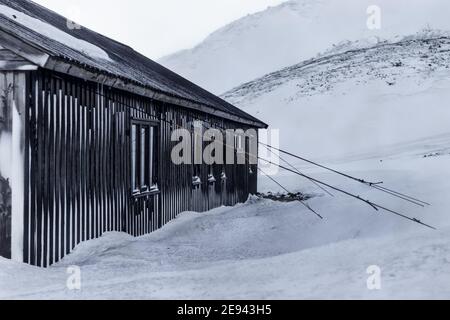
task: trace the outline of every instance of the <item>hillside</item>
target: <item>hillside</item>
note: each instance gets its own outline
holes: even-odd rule
[[[315,158],[339,156],[372,151],[393,144],[402,143],[448,132],[448,124],[450,117],[450,109],[446,103],[450,98],[450,38],[442,34],[438,35],[422,34],[408,37],[398,42],[392,43],[388,42],[363,48],[354,49],[359,43],[351,43],[335,52],[291,66],[240,86],[222,95],[225,99],[267,122],[274,128],[281,129],[281,146],[296,152]]]
[[[216,94],[220,94],[244,83],[266,74],[311,58],[333,46],[343,42],[360,40],[375,43],[383,39],[392,40],[405,35],[413,34],[425,28],[450,30],[450,21],[447,15],[450,10],[450,2],[443,0],[380,0],[376,2],[381,10],[381,30],[371,30],[367,29],[367,8],[375,3],[371,0],[345,0],[341,1],[325,0],[292,0],[258,13],[246,16],[216,31],[195,47],[162,58],[159,62]]]

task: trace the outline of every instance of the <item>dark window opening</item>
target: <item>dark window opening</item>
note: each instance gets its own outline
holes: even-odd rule
[[[157,166],[158,162],[157,145],[157,126],[154,122],[140,121],[133,120],[131,126],[131,183],[133,195],[138,196],[159,192],[158,183],[158,171]]]

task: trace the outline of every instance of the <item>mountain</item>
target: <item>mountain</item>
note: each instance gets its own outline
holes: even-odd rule
[[[281,129],[281,145],[290,150],[313,157],[332,157],[372,151],[394,144],[403,143],[449,132],[450,110],[446,101],[450,100],[450,38],[446,33],[430,31],[405,38],[396,42],[385,42],[365,47],[359,42],[354,42],[327,52],[327,54],[283,69],[242,85],[224,94],[223,98],[270,124],[271,128]]]
[[[292,0],[255,14],[249,15],[229,24],[213,33],[202,42],[193,48],[164,57],[159,62],[216,94],[220,94],[236,86],[268,73],[310,58],[334,45],[338,45],[342,41],[352,41],[366,39],[376,42],[380,39],[391,40],[397,36],[412,34],[424,28],[450,30],[450,20],[447,13],[450,12],[450,2],[446,0],[380,0],[375,2],[381,10],[381,30],[369,30],[367,23],[368,17],[367,8],[375,3],[371,0]]]

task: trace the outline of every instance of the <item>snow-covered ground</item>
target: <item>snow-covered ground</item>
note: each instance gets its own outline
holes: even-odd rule
[[[344,159],[331,163],[337,168],[368,179],[382,180],[389,186],[431,202],[432,206],[425,209],[408,204],[363,186],[310,167],[300,166],[303,171],[436,226],[438,230],[434,231],[383,212],[376,212],[368,206],[336,193],[334,198],[320,194],[319,190],[308,182],[287,174],[280,174],[278,179],[291,189],[318,194],[308,203],[325,217],[323,221],[314,216],[299,203],[277,203],[267,200],[250,199],[248,203],[232,208],[221,208],[205,213],[185,213],[158,232],[136,239],[120,233],[113,233],[82,245],[60,263],[48,269],[41,269],[15,263],[4,259],[0,259],[0,298],[27,299],[36,298],[40,299],[171,298],[203,299],[212,298],[268,298],[348,298],[367,299],[390,298],[450,298],[450,221],[448,210],[450,203],[447,193],[450,187],[450,135],[429,138],[418,143],[411,143],[409,148],[387,147],[385,152]],[[80,266],[82,288],[78,291],[68,290],[66,268],[73,265]],[[374,264],[381,268],[381,290],[369,290],[366,283],[368,276],[366,269]],[[261,189],[277,191],[277,186],[262,177]]]

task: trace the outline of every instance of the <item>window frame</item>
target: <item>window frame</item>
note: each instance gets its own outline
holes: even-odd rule
[[[192,162],[192,185],[193,189],[200,189],[203,183],[201,176],[202,176],[202,164],[195,164],[196,150],[199,146],[201,150],[201,162],[203,162],[203,152],[204,148],[203,135],[204,132],[203,127],[204,125],[202,120],[195,119],[197,120],[192,120],[191,124],[192,136],[191,142],[192,146],[191,154]],[[197,145],[198,139],[195,134],[198,127],[201,128],[200,142],[200,146]]]
[[[156,120],[130,117],[130,170],[131,188],[130,192],[132,197],[137,198],[158,194],[161,192],[158,185],[160,181],[160,174],[159,170],[160,164],[159,143],[160,129],[160,122]],[[133,142],[133,127],[136,126],[136,137],[138,137],[138,132],[142,132],[142,128],[148,128],[149,133],[153,130],[153,143],[150,144],[151,135],[149,134],[148,140],[149,145],[147,150],[143,154],[142,149],[142,141],[139,137],[139,141]],[[142,181],[142,176],[144,170],[144,175],[148,176],[143,178],[148,182],[145,184],[139,183],[140,185],[139,189],[135,189],[137,177]],[[153,166],[145,167],[145,158],[149,158],[152,157]],[[147,187],[147,190],[143,190],[143,187]],[[134,144],[136,148],[134,152]]]

